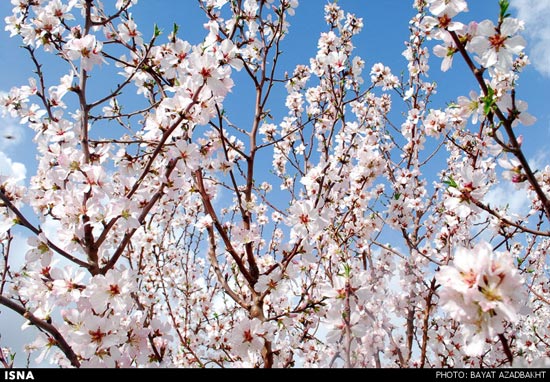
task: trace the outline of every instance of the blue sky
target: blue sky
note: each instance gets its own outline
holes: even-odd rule
[[[526,22],[527,31],[524,35],[529,43],[527,53],[532,57],[533,65],[527,68],[521,78],[517,96],[529,103],[529,112],[538,118],[536,125],[521,128],[529,158],[541,166],[550,162],[547,143],[550,138],[550,97],[547,90],[550,86],[550,22],[550,0],[511,0],[513,14],[519,14]],[[411,6],[413,0],[340,0],[339,3],[344,10],[353,12],[364,19],[365,25],[363,32],[356,40],[356,53],[366,61],[367,73],[371,65],[379,61],[390,66],[396,75],[406,69],[406,60],[400,55],[404,48],[403,42],[408,38],[408,21],[414,12]],[[197,44],[206,33],[201,25],[205,20],[198,9],[196,0],[140,0],[132,12],[146,39],[152,34],[155,22],[165,31],[164,39],[176,21],[180,26],[179,36]],[[303,0],[291,21],[290,35],[284,42],[285,59],[281,62],[283,71],[292,72],[296,64],[307,64],[310,57],[315,56],[318,34],[326,29],[322,14],[326,0]],[[32,132],[9,118],[0,119],[0,173],[31,177],[34,171],[35,153],[32,142]],[[20,42],[17,38],[10,39],[8,33],[0,29],[0,92],[7,92],[11,87],[24,85],[32,74],[33,68],[24,50],[19,48]],[[433,107],[438,108],[478,87],[457,56],[451,70],[443,75],[439,70],[439,58],[432,61],[432,80],[439,82],[439,94]],[[478,20],[487,18],[496,19],[498,12],[498,0],[471,0],[469,13],[462,16],[461,21]],[[21,321],[13,322],[13,315],[1,314],[0,321],[1,345],[17,338]],[[50,74],[49,85],[57,82],[63,71],[52,65],[52,59],[45,61],[45,72]],[[0,0],[0,15],[2,19],[11,14],[12,6],[8,0]],[[280,117],[286,113],[283,100],[279,105],[272,104],[273,114]],[[226,102],[235,104],[241,100],[237,86]],[[107,77],[104,81],[119,81],[114,77]]]
[[[550,24],[544,21],[550,17],[550,2],[534,0],[512,0],[512,10],[526,21],[527,30],[525,36],[529,42],[528,51],[534,63],[522,75],[518,95],[529,103],[529,112],[538,118],[537,124],[525,129],[526,146],[533,158],[546,149],[539,144],[550,138],[550,120],[549,97],[545,91],[550,85]],[[368,68],[378,61],[392,67],[393,72],[398,74],[405,69],[406,62],[401,56],[408,30],[408,21],[413,13],[410,0],[372,1],[340,0],[339,3],[344,10],[351,11],[364,18],[365,26],[363,32],[356,40],[356,53],[366,61]],[[202,25],[205,20],[194,1],[158,0],[142,0],[131,10],[146,39],[151,36],[155,22],[168,34],[175,21],[180,25],[180,36],[194,43],[200,42],[205,32]],[[325,30],[323,15],[324,0],[302,0],[295,17],[291,18],[291,29],[289,37],[284,41],[285,58],[282,62],[283,69],[291,72],[297,63],[307,64],[310,57],[315,55],[316,44],[319,33]],[[33,173],[34,157],[32,147],[32,134],[13,121],[2,119],[0,134],[0,168],[7,168],[7,157],[26,166],[28,177]],[[16,37],[11,39],[5,31],[0,36],[0,61],[4,69],[0,74],[0,92],[26,83],[33,69],[25,51],[19,48],[20,43]],[[442,103],[433,107],[443,107],[444,103],[465,94],[476,85],[460,60],[456,59],[452,69],[444,74],[437,69],[439,62],[433,60],[432,80],[440,82],[438,99]],[[470,12],[463,15],[462,20],[490,18],[495,19],[498,11],[498,0],[469,1]],[[54,66],[48,66],[49,58],[45,67],[50,76],[51,84],[55,83],[63,72]],[[0,2],[0,14],[3,18],[11,13],[12,6],[8,0]],[[239,99],[238,86],[228,100]],[[277,109],[277,105],[273,105],[275,114],[285,113],[284,108]],[[22,171],[20,165],[16,171]]]

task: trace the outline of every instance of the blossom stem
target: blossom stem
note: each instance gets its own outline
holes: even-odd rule
[[[242,307],[248,310],[249,308],[248,306],[242,299],[229,285],[227,281],[224,277],[221,271],[216,255],[216,249],[217,247],[214,230],[211,225],[208,229],[209,240],[210,244],[209,252],[209,258],[210,260],[218,281],[222,286],[225,292],[238,304]]]

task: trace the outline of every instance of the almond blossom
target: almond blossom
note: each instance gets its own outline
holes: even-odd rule
[[[81,65],[84,70],[89,71],[93,68],[93,66],[104,62],[101,52],[102,48],[102,43],[96,40],[95,35],[87,35],[81,38],[72,38],[65,46],[65,53],[70,60],[81,60]]]
[[[32,140],[25,141],[25,166],[0,153],[0,305],[18,315],[35,340],[26,346],[31,361],[63,367],[400,367],[496,367],[534,363],[548,354],[549,332],[550,165],[534,159],[526,128],[536,120],[529,113],[522,70],[530,63],[520,33],[524,24],[508,15],[509,1],[497,0],[501,13],[485,15],[496,21],[472,20],[466,0],[414,0],[411,20],[404,30],[390,23],[384,27],[407,31],[401,64],[382,62],[376,51],[362,48],[360,31],[382,35],[387,32],[332,1],[322,5],[325,23],[309,49],[294,14],[306,14],[320,4],[290,0],[201,0],[195,5],[177,3],[204,25],[197,32],[175,25],[142,25],[138,0],[12,1],[12,11],[6,18],[6,32],[26,48],[12,53],[31,65],[30,79],[0,95],[0,111]],[[511,181],[521,198],[503,191]],[[24,365],[27,360],[17,356],[14,365]]]
[[[482,200],[487,190],[487,179],[485,174],[478,170],[465,169],[455,178],[451,179],[447,191],[449,196],[445,201],[445,207],[454,212],[461,218],[467,218],[472,212],[477,210],[475,203]]]
[[[297,238],[306,236],[315,237],[321,234],[324,227],[328,222],[318,213],[311,201],[299,201],[289,208],[289,216],[287,220],[290,227],[292,227],[293,237]]]
[[[511,158],[500,158],[498,162],[500,166],[506,170],[503,174],[503,178],[510,180],[513,184],[519,185],[525,182],[526,178],[522,171],[522,167],[518,160]]]
[[[109,307],[116,311],[121,311],[131,303],[131,294],[134,289],[132,283],[130,271],[117,272],[119,271],[109,271],[105,276],[101,275],[94,276],[85,292],[89,299],[92,309],[97,312],[102,312]]]
[[[436,16],[446,15],[449,17],[454,17],[459,13],[468,11],[468,6],[466,0],[428,0],[429,8],[430,12]]]
[[[443,40],[444,44],[440,45],[436,45],[434,48],[434,54],[438,57],[443,58],[441,65],[441,70],[444,72],[450,69],[452,65],[453,59],[454,54],[457,53],[457,48],[449,34],[443,34]]]
[[[451,317],[462,325],[466,326],[466,353],[473,356],[482,354],[487,340],[493,340],[496,335],[504,331],[504,322],[516,323],[519,318],[518,314],[524,303],[524,293],[522,288],[523,278],[515,269],[511,255],[506,252],[494,252],[491,245],[486,242],[482,242],[471,248],[460,247],[455,251],[453,264],[441,267],[437,275],[437,279],[441,286],[440,296],[443,307]]]
[[[512,18],[505,18],[498,28],[489,20],[482,21],[477,27],[477,32],[468,45],[469,49],[477,54],[476,59],[480,64],[487,68],[494,66],[504,71],[509,70],[512,66],[515,55],[519,55],[524,50],[526,43],[523,37],[516,34],[523,29],[523,25],[519,20]]]
[[[538,120],[527,112],[528,106],[526,102],[522,100],[513,100],[511,95],[507,93],[499,100],[497,104],[502,110],[510,114],[514,119],[512,126],[516,126],[520,123],[526,126],[531,126]]]

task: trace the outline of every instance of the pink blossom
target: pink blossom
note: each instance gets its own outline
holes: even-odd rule
[[[245,355],[249,352],[256,352],[262,349],[266,340],[270,340],[270,338],[273,334],[273,328],[270,323],[263,323],[257,319],[243,319],[235,326],[229,339],[233,348],[237,354]]]
[[[189,57],[189,70],[200,75],[196,76],[199,85],[205,83],[215,96],[225,96],[230,91],[233,86],[233,82],[229,76],[230,68],[218,66],[215,57],[209,54],[200,54],[196,52]]]
[[[436,16],[446,15],[449,17],[454,17],[459,13],[468,11],[467,1],[463,0],[428,0],[429,8],[430,12]]]
[[[475,171],[469,168],[465,168],[457,176],[453,177],[453,182],[457,185],[451,184],[447,189],[449,197],[445,199],[444,205],[448,209],[456,213],[456,215],[463,219],[469,216],[474,211],[478,209],[474,202],[475,201],[481,201],[487,190],[487,182],[486,175],[480,170]]]
[[[101,275],[97,275],[93,277],[89,285],[86,289],[85,293],[89,298],[92,309],[99,313],[110,307],[118,311],[123,311],[129,308],[131,301],[131,294],[134,289],[134,285],[131,277],[131,273],[127,270],[120,272],[111,269],[105,276]]]
[[[517,159],[513,158],[500,158],[498,161],[499,165],[506,170],[503,174],[504,178],[509,180],[513,183],[520,187],[527,181],[526,176],[523,171],[522,167],[520,163]]]
[[[102,43],[97,41],[95,35],[87,35],[81,38],[72,38],[65,46],[65,51],[69,59],[74,61],[75,60],[81,59],[82,68],[87,71],[90,71],[94,65],[103,63],[104,61],[101,53],[102,47]]]
[[[430,110],[428,115],[424,121],[424,125],[426,132],[427,136],[433,136],[438,138],[440,134],[445,132],[447,128],[449,118],[446,113],[440,110]]]
[[[483,116],[483,104],[480,100],[479,94],[474,91],[470,91],[469,97],[462,96],[458,97],[458,105],[461,109],[461,115],[465,118],[470,118],[471,116],[471,121],[473,124],[477,124],[480,116]]]
[[[441,69],[444,73],[451,68],[453,60],[454,54],[458,51],[456,46],[449,33],[443,33],[443,45],[436,45],[434,48],[434,54],[438,57],[443,58],[441,65]]]
[[[478,24],[477,29],[477,35],[475,35],[467,46],[469,50],[474,51],[477,55],[476,60],[486,68],[495,66],[504,71],[511,70],[515,55],[522,53],[526,45],[525,40],[520,36],[516,34],[523,29],[523,25],[519,20],[512,18],[505,18],[498,31],[495,26],[490,20],[486,20]]]
[[[287,223],[292,229],[293,237],[300,238],[309,236],[314,238],[321,233],[327,223],[328,223],[318,212],[311,201],[300,201],[293,204],[289,209],[289,215],[287,219]]]
[[[505,321],[513,323],[517,322],[519,310],[524,303],[523,279],[516,269],[511,256],[508,252],[494,252],[491,245],[486,242],[482,242],[471,248],[459,247],[455,252],[452,265],[442,266],[437,275],[437,279],[442,288],[440,294],[443,308],[452,318],[464,326],[467,344],[466,350],[469,355],[474,356],[482,354],[486,339],[492,339],[498,334],[503,332]]]
[[[505,93],[497,103],[500,109],[505,112],[514,117],[512,125],[515,127],[520,123],[525,126],[529,126],[534,124],[537,119],[527,112],[528,106],[527,102],[520,100],[516,100],[512,101],[512,97],[509,93]]]
[[[141,36],[141,32],[138,31],[136,23],[133,19],[129,19],[129,20],[123,23],[118,26],[118,30],[120,38],[123,42],[128,42],[132,41],[138,46],[143,45],[143,39]]]

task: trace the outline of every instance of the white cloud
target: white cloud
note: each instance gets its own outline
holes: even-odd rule
[[[529,164],[533,171],[537,171],[537,170],[541,169],[550,164],[550,158],[548,152],[544,150],[538,150],[533,157],[529,159]]]
[[[512,0],[511,5],[518,13],[518,17],[525,21],[526,29],[524,33],[528,37],[529,44],[527,48],[530,59],[536,69],[544,75],[550,77],[550,23],[547,21],[550,20],[550,1],[546,0]]]
[[[510,213],[522,215],[529,211],[530,201],[525,190],[516,188],[512,182],[507,182],[491,189],[484,198],[484,202],[488,204],[493,208],[498,207],[502,208],[508,205]]]
[[[0,151],[0,176],[10,177],[17,182],[23,181],[26,177],[26,168],[24,164],[17,162],[13,162],[4,152]]]

